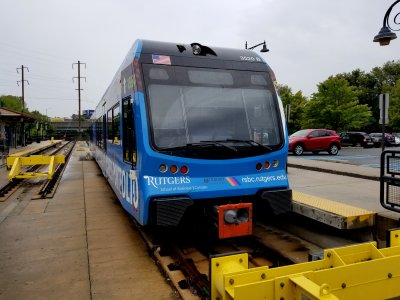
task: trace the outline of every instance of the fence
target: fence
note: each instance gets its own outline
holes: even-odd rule
[[[400,212],[400,150],[387,150],[382,152],[381,156],[380,185],[380,199],[381,205],[385,208],[393,211]]]

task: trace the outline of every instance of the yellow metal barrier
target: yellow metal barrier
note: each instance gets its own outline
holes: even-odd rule
[[[65,156],[63,155],[48,156],[38,155],[33,155],[28,157],[21,157],[9,156],[7,159],[7,167],[11,169],[8,176],[9,181],[11,181],[15,178],[19,178],[23,179],[28,178],[47,177],[48,179],[52,179],[56,168],[57,164],[65,164]],[[31,165],[49,165],[48,172],[26,172],[22,171],[22,166],[28,166]]]
[[[387,242],[386,246],[389,247],[396,246],[400,246],[400,228],[397,228],[393,229],[387,230],[386,242]]]
[[[382,249],[378,249],[375,242],[366,243],[339,248],[324,250],[324,259],[316,261],[274,268],[262,267],[248,269],[248,259],[246,253],[235,254],[210,258],[211,300],[222,300],[233,299],[237,300],[248,299],[260,300],[271,299],[298,299],[307,300],[322,299],[326,300],[341,299],[388,299],[400,296],[400,246],[395,246]]]

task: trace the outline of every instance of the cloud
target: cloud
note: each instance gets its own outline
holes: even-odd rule
[[[292,1],[287,0],[211,1],[182,1],[176,0],[168,1],[84,0],[35,0],[3,0],[1,5],[2,13],[0,25],[3,29],[0,44],[0,94],[21,95],[21,89],[15,84],[20,78],[15,69],[23,64],[29,68],[26,78],[31,84],[25,89],[26,101],[30,110],[47,111],[50,116],[70,116],[78,111],[76,86],[71,79],[78,74],[71,66],[79,60],[86,63],[87,68],[81,70],[87,81],[82,83],[82,109],[94,108],[107,87],[134,40],[139,38],[184,43],[198,42],[205,45],[235,48],[243,48],[246,41],[251,45],[266,41],[270,52],[262,55],[274,70],[279,82],[288,85],[295,91],[302,90],[307,96],[316,91],[316,85],[331,75],[359,68],[367,71],[388,61],[399,59],[400,41],[396,40],[388,47],[380,47],[371,41],[380,28],[385,11],[393,2],[386,0],[320,1],[314,0]]]

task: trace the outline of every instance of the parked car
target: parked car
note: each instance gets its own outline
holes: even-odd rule
[[[372,147],[374,146],[374,143],[370,135],[364,132],[341,132],[340,135],[342,146],[361,146],[365,148]]]
[[[400,133],[392,133],[393,137],[394,135],[395,141],[395,146],[400,146]]]
[[[296,132],[289,136],[289,151],[293,152],[294,155],[302,155],[303,152],[310,151],[314,154],[317,154],[321,151],[328,151],[329,154],[333,155],[337,155],[341,147],[341,140],[335,131],[326,129],[305,129]]]
[[[375,147],[379,147],[381,145],[382,137],[382,133],[370,133],[369,135],[372,137]],[[395,139],[393,135],[386,133],[385,134],[385,144],[386,146],[390,146],[395,144]]]

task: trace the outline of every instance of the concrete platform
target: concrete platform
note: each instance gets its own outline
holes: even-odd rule
[[[373,226],[375,223],[375,217],[376,213],[371,211],[350,205],[311,195],[299,192],[300,191],[293,190],[293,212],[297,213],[317,221],[339,229],[355,229],[369,227]]]
[[[112,192],[95,161],[82,160],[82,152],[74,152],[54,198],[49,200],[31,200],[24,208],[16,207],[12,213],[0,223],[0,299],[176,299],[172,290],[160,273],[155,264],[148,254],[144,243]]]
[[[28,156],[40,150],[46,149],[52,147],[54,147],[62,143],[62,140],[54,140],[52,141],[49,140],[45,141],[41,141],[43,142],[33,144],[33,143],[21,148],[10,149],[9,157],[10,156]]]
[[[399,213],[383,208],[379,201],[380,183],[380,169],[376,168],[353,165],[345,163],[321,160],[313,160],[289,155],[288,160],[289,179],[294,190],[305,193],[325,198],[336,202],[350,205],[376,213],[375,218],[375,223],[378,218],[379,223],[385,222],[393,223],[397,223],[400,217]],[[322,186],[320,180],[304,175],[308,172],[302,172],[302,170],[317,171],[311,173],[316,173],[320,172],[324,173],[321,178],[327,181]],[[331,182],[331,186],[336,186],[332,190],[325,185]],[[306,186],[311,186],[309,182],[313,182],[312,188],[303,188]],[[297,186],[293,186],[293,182],[297,182]]]

